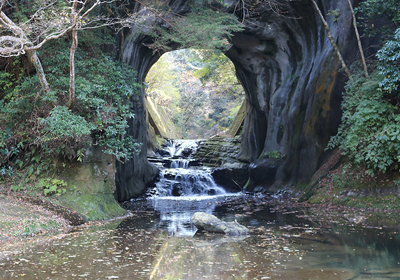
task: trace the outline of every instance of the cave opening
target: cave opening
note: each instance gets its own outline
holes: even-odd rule
[[[229,58],[222,52],[218,50],[190,49],[182,49],[164,53],[152,66],[145,77],[145,95],[149,118],[149,124],[153,127],[156,134],[169,139],[203,139],[219,134],[225,135],[243,105],[245,93],[235,74],[235,67]]]
[[[284,184],[289,183],[307,183],[329,153],[325,148],[330,136],[335,134],[340,121],[340,103],[344,77],[339,71],[340,67],[324,28],[311,3],[306,5],[300,1],[290,1],[293,13],[289,18],[271,10],[266,6],[260,6],[259,11],[264,16],[250,19],[245,23],[245,30],[235,33],[231,39],[229,49],[225,54],[234,64],[237,76],[245,91],[244,120],[240,140],[240,152],[237,157],[251,163],[260,164],[270,154],[281,153],[284,157],[284,162],[277,167],[275,182]],[[135,113],[135,118],[130,119],[127,133],[145,145],[139,154],[125,164],[117,164],[116,183],[117,187],[116,198],[120,200],[140,195],[157,175],[157,171],[147,160],[147,148],[153,144],[149,130],[149,108],[145,96],[148,89],[142,88],[138,99],[132,100],[132,109]],[[134,26],[125,37],[124,46],[121,55],[124,61],[138,73],[138,80],[143,81],[154,63],[160,58],[160,54],[149,47],[154,41],[150,35],[141,32],[140,26]],[[331,17],[327,17],[332,35],[342,50],[344,58],[354,57],[353,48],[357,41],[351,36],[351,12],[344,10],[337,22]],[[326,14],[330,10],[341,9],[346,1],[319,1],[321,10]],[[174,7],[176,12],[181,11],[187,1],[178,1]],[[170,48],[178,48],[177,44],[172,44]],[[261,168],[258,174],[263,174],[265,170]],[[197,115],[190,110],[191,115]]]

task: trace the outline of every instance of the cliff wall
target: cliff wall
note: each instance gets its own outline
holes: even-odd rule
[[[340,106],[342,90],[346,78],[340,70],[340,65],[327,36],[325,29],[310,0],[308,0],[288,1],[292,12],[285,14],[280,14],[266,5],[259,7],[254,13],[260,15],[246,20],[245,30],[235,35],[232,41],[232,46],[226,54],[235,65],[238,77],[246,92],[245,111],[245,118],[241,141],[240,159],[257,165],[271,152],[279,152],[286,156],[275,173],[275,183],[300,183],[308,181],[327,155],[324,149],[331,135],[335,134],[340,121],[341,113]],[[318,4],[330,25],[333,37],[347,60],[354,57],[357,49],[347,0],[319,0]],[[117,200],[124,200],[141,193],[157,174],[156,169],[147,162],[145,149],[131,161],[124,165],[118,163],[116,179],[117,190],[116,194]],[[160,54],[149,49],[146,44],[151,43],[151,38],[143,27],[133,26],[126,37],[122,54],[123,59],[137,71],[139,80],[143,80],[151,66],[156,62]],[[141,142],[146,144],[146,108],[143,90],[139,98],[131,101],[135,114],[128,132]],[[171,7],[176,14],[183,14],[190,9],[186,0],[171,1]],[[330,10],[340,10],[338,17],[327,16]],[[235,5],[226,5],[226,12],[234,12]],[[148,22],[160,20],[149,13]],[[145,12],[137,3],[137,10]],[[261,168],[255,169],[264,172]]]

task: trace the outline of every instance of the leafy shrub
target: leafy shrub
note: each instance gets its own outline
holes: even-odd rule
[[[382,0],[366,0],[361,2],[358,8],[355,8],[355,12],[357,13],[358,19],[364,28],[364,33],[369,36],[374,36],[379,33],[385,40],[393,35],[393,25],[395,28],[399,27],[400,21],[400,0],[392,0],[388,1]],[[387,20],[393,24],[388,24],[384,21]],[[383,21],[386,24],[382,24]]]
[[[56,138],[64,138],[72,136],[77,137],[83,135],[89,135],[96,126],[86,121],[84,117],[74,114],[65,106],[57,106],[51,110],[48,117],[43,120],[44,127],[43,131],[45,134],[44,138],[49,141]]]
[[[361,74],[355,77],[354,81],[348,81],[343,95],[342,110],[343,110],[342,121],[336,136],[332,137],[327,148],[339,147],[358,164],[365,164],[368,169],[368,173],[373,175],[374,170],[386,171],[399,168],[400,156],[400,108],[388,101],[387,94],[380,85],[383,77],[379,71],[375,71],[368,79],[362,76]]]
[[[394,93],[399,96],[398,88],[400,84],[400,68],[399,70],[400,62],[400,27],[396,31],[392,40],[388,40],[380,50],[378,51],[377,56],[381,62],[381,64],[378,68],[380,72],[383,76],[383,78],[379,85],[382,89],[390,94]]]
[[[42,178],[38,183],[35,188],[42,190],[44,195],[47,196],[57,194],[55,195],[60,195],[66,192],[67,183],[63,180],[47,178]]]
[[[76,159],[82,161],[84,155],[83,151],[86,146],[94,143],[106,146],[105,152],[116,156],[118,160],[126,160],[132,158],[134,153],[140,149],[140,145],[132,138],[124,135],[130,118],[134,117],[128,101],[138,93],[140,86],[135,79],[136,75],[131,68],[101,52],[101,45],[92,44],[97,35],[91,33],[87,40],[87,45],[82,43],[76,53],[76,98],[72,110],[65,107],[68,103],[67,97],[69,89],[69,42],[62,40],[55,41],[42,48],[40,53],[44,70],[52,91],[45,95],[41,90],[38,78],[35,74],[23,73],[21,63],[15,63],[15,68],[7,67],[17,74],[12,74],[5,71],[0,72],[0,86],[6,89],[5,95],[0,95],[0,171],[8,176],[12,170],[28,168],[27,176],[34,174],[39,175],[39,170],[49,170],[49,159],[60,156],[71,160]],[[40,166],[35,167],[29,165],[33,163]]]

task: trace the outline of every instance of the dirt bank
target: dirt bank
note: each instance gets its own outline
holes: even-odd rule
[[[17,197],[1,194],[0,195],[0,259],[21,251],[23,247],[31,243],[37,242],[39,240],[38,236],[44,237],[47,234],[61,232],[65,231],[69,227],[69,222],[65,219],[48,210],[43,207],[29,203]]]

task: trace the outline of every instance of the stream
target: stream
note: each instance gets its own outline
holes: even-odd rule
[[[127,205],[133,215],[123,220],[117,220],[80,229],[44,245],[38,245],[7,260],[0,260],[0,279],[20,278],[25,279],[212,279],[375,279],[400,279],[400,236],[397,231],[378,227],[366,227],[359,224],[345,224],[334,222],[322,223],[309,220],[302,209],[277,209],[270,202],[272,197],[228,192],[213,182],[208,169],[191,157],[193,149],[197,147],[196,141],[173,143],[159,159],[151,159],[163,169],[155,190],[149,190],[149,198],[133,200]],[[226,221],[236,221],[250,228],[251,234],[247,236],[225,236],[220,234],[198,233],[189,219],[197,210],[213,214]]]

